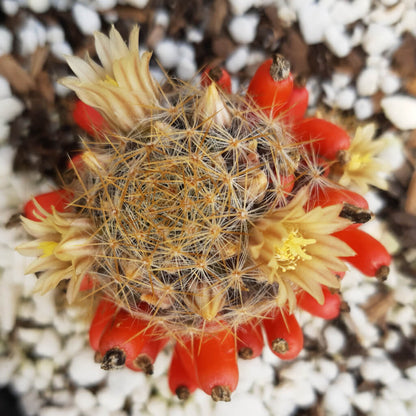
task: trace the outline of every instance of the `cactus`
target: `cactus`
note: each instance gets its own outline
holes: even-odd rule
[[[99,306],[90,329],[90,342],[106,370],[126,365],[131,369],[151,374],[154,360],[169,339],[176,344],[169,376],[171,389],[184,399],[198,386],[217,400],[228,400],[238,381],[237,353],[246,359],[259,355],[263,346],[262,331],[264,326],[270,348],[282,359],[293,359],[302,348],[303,336],[294,314],[298,305],[319,316],[336,316],[341,304],[339,296],[330,292],[339,289],[341,276],[348,268],[345,259],[353,259],[356,253],[342,237],[350,229],[372,217],[360,195],[346,190],[338,183],[372,183],[362,157],[360,169],[352,167],[353,154],[344,160],[351,144],[347,132],[330,122],[316,118],[304,119],[298,108],[306,108],[307,92],[298,88],[293,93],[293,80],[288,63],[281,55],[265,62],[253,78],[246,95],[232,95],[229,82],[216,84],[219,79],[205,74],[201,88],[168,79],[168,89],[152,80],[149,69],[150,53],[138,54],[138,28],[133,28],[127,46],[113,27],[108,37],[96,33],[96,48],[102,67],[88,58],[69,57],[68,62],[76,76],[61,81],[75,92],[83,102],[76,106],[75,121],[90,134],[82,139],[83,153],[72,160],[64,177],[65,204],[58,198],[62,191],[28,202],[22,224],[37,239],[18,247],[21,254],[38,256],[28,272],[39,272],[38,290],[44,292],[68,280],[67,297],[71,303],[80,292]],[[384,247],[379,266],[386,270],[390,261]],[[225,70],[215,71],[211,68],[208,74],[221,74],[228,79]],[[379,257],[381,248],[376,244],[371,256]],[[370,167],[377,166],[370,155],[366,155]],[[363,137],[366,130],[362,129],[357,137]]]

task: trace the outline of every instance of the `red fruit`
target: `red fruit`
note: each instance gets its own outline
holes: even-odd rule
[[[143,371],[147,374],[153,373],[153,364],[157,354],[163,346],[163,341],[154,333],[154,328],[149,328],[149,321],[132,317],[129,312],[122,310],[117,313],[111,325],[107,326],[102,335],[99,345],[98,351],[103,357],[102,368],[106,370],[123,366],[125,364],[127,367],[136,371]]]
[[[172,393],[177,395],[179,399],[186,400],[190,394],[194,392],[198,386],[196,378],[195,369],[192,357],[189,350],[183,345],[177,342],[173,351],[171,362],[168,373],[168,379],[169,387]]]
[[[76,124],[80,127],[86,132],[92,136],[96,136],[107,128],[107,123],[101,114],[97,110],[90,106],[79,100],[75,104],[75,106],[72,114],[74,120]]]
[[[342,258],[350,263],[364,274],[371,277],[376,277],[381,280],[385,280],[387,278],[389,271],[389,266],[391,262],[391,257],[384,246],[377,240],[367,233],[357,228],[348,228],[333,234],[333,235],[345,242],[357,253],[356,256],[346,257]]]
[[[95,280],[88,274],[85,274],[85,275],[82,280],[79,289],[80,292],[85,291],[94,289],[94,288],[96,284]]]
[[[293,125],[293,130],[297,142],[304,143],[307,150],[320,155],[330,160],[336,160],[340,151],[348,149],[350,145],[350,138],[346,131],[338,126],[326,120],[317,118],[307,118]]]
[[[245,359],[252,359],[258,357],[261,353],[263,349],[264,345],[262,330],[261,326],[257,320],[253,319],[247,323],[239,326],[237,330],[237,349],[239,357]]]
[[[276,54],[273,59],[269,59],[262,63],[254,75],[248,87],[247,94],[265,113],[265,114],[274,118],[278,115],[284,105],[288,104],[293,88],[293,77],[290,71],[290,65],[288,61],[280,55]]]
[[[63,189],[58,190],[42,194],[36,196],[31,200],[26,203],[24,207],[24,216],[31,220],[36,221],[40,221],[38,217],[39,216],[43,218],[46,217],[38,210],[37,204],[47,212],[52,214],[52,207],[54,207],[56,211],[61,212],[65,211],[69,202],[71,198],[71,193]]]
[[[297,303],[300,308],[308,312],[312,315],[325,319],[330,320],[335,318],[339,315],[341,304],[341,300],[340,296],[336,293],[331,293],[327,286],[323,286],[322,288],[324,296],[324,302],[322,305],[318,303],[316,299],[312,297],[308,292],[302,291],[297,295]]]
[[[217,66],[213,67],[209,66],[201,73],[201,86],[205,87],[209,86],[214,81],[223,91],[227,93],[231,93],[232,86],[231,83],[231,78],[228,72],[224,68]]]
[[[318,206],[326,207],[327,206],[339,204],[345,204],[340,214],[341,217],[349,219],[354,223],[349,227],[356,227],[363,223],[367,222],[372,219],[373,216],[369,209],[368,203],[365,198],[361,195],[348,189],[331,187],[318,187],[314,189],[309,200],[306,209],[310,210]]]
[[[117,306],[113,303],[105,299],[102,299],[99,304],[96,311],[93,319],[90,326],[89,333],[89,338],[90,346],[96,351],[98,350],[100,341],[103,333],[105,329],[109,324],[115,316],[117,311]]]
[[[276,309],[263,319],[263,326],[265,330],[269,346],[273,353],[283,360],[290,360],[296,358],[302,349],[303,347],[303,333],[294,315],[279,309]]]
[[[69,159],[69,160],[66,167],[68,168],[66,169],[74,169],[74,168],[78,171],[82,169],[85,165],[84,161],[83,160],[83,153],[78,153]]]
[[[238,371],[235,340],[234,334],[227,328],[223,329],[219,327],[219,331],[213,334],[207,333],[194,339],[192,349],[199,388],[200,387],[205,393],[210,394],[214,401],[230,401],[230,393],[234,391],[237,386],[238,380]]]
[[[291,94],[287,103],[281,107],[281,120],[286,123],[295,123],[301,120],[304,116],[308,107],[309,94],[307,89],[304,87],[294,86]]]

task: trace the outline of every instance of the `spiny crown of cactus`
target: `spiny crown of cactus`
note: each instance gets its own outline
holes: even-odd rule
[[[123,349],[124,361],[113,351],[151,331],[151,340],[176,339],[179,345],[225,331],[240,341],[245,337],[240,328],[251,328],[248,332],[258,331],[258,323],[264,319],[266,334],[280,328],[270,343],[273,350],[282,355],[293,346],[283,331],[295,333],[297,322],[291,324],[296,306],[313,302],[312,311],[324,311],[332,294],[327,288],[338,289],[340,277],[347,269],[345,261],[361,255],[342,233],[371,217],[361,197],[339,187],[335,181],[341,178],[347,184],[351,157],[361,161],[358,155],[348,155],[349,137],[343,130],[325,120],[304,118],[306,88],[294,87],[287,61],[280,56],[265,62],[254,77],[245,97],[232,95],[221,71],[206,72],[203,89],[168,79],[169,88],[163,88],[152,79],[149,70],[150,53],[138,54],[138,28],[132,29],[128,47],[113,27],[109,37],[96,33],[96,47],[102,66],[87,58],[69,57],[68,62],[76,76],[62,80],[86,105],[82,121],[94,135],[83,139],[84,150],[80,158],[71,162],[64,193],[67,205],[60,211],[55,203],[32,202],[33,211],[23,220],[26,230],[38,239],[20,246],[21,253],[39,256],[28,272],[39,272],[38,290],[44,292],[69,279],[68,298],[71,302],[88,281],[90,294],[114,305],[112,322],[143,321],[146,325],[120,343],[111,322],[98,331],[93,321],[91,331],[100,333],[92,344],[104,357],[104,368],[116,367],[119,361],[133,368],[149,372],[154,350],[162,348],[163,341],[150,352],[139,348],[135,358]],[[197,384],[217,400],[227,400],[233,383],[228,383],[226,390],[202,381],[207,371],[201,369]],[[372,182],[364,165],[354,169],[355,182]],[[268,328],[279,316],[284,324]],[[202,340],[193,359],[201,353]]]

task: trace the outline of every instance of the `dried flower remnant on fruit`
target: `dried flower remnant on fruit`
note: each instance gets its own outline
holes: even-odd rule
[[[237,356],[247,359],[259,357],[265,343],[280,359],[294,359],[303,347],[303,334],[294,314],[297,306],[324,318],[336,317],[340,310],[341,298],[330,290],[339,288],[339,279],[356,256],[364,272],[370,275],[388,267],[389,257],[382,246],[370,242],[373,248],[369,259],[361,246],[348,241],[354,232],[348,232],[368,217],[368,205],[363,197],[340,186],[335,168],[339,151],[348,151],[350,140],[347,132],[331,123],[312,118],[303,119],[308,95],[294,89],[288,62],[280,56],[268,60],[259,67],[250,84],[246,95],[231,95],[228,74],[223,70],[202,77],[202,88],[169,80],[169,88],[165,89],[150,77],[149,65],[150,53],[138,54],[138,28],[133,29],[127,46],[113,27],[108,36],[95,34],[96,48],[102,67],[91,60],[69,57],[68,62],[77,76],[62,80],[85,104],[76,106],[76,121],[90,136],[83,139],[83,153],[72,161],[66,175],[65,192],[70,195],[68,203],[55,204],[54,199],[37,197],[36,209],[23,221],[27,231],[37,239],[20,247],[21,254],[39,256],[28,271],[41,273],[39,283],[44,292],[67,279],[69,300],[73,300],[79,291],[98,306],[89,331],[90,343],[105,370],[123,366],[151,375],[156,357],[170,339],[174,345],[168,378],[170,390],[184,400],[199,387],[215,400],[229,401],[238,383]],[[318,128],[321,132],[319,145],[314,146],[310,139]],[[318,165],[322,161],[328,166],[322,170]],[[275,78],[276,64],[280,72]]]

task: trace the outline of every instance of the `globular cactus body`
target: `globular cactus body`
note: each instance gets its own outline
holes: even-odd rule
[[[297,306],[326,318],[334,318],[339,310],[340,298],[329,290],[339,288],[339,278],[348,268],[343,259],[352,259],[356,253],[342,234],[355,220],[351,212],[369,210],[364,199],[332,182],[339,177],[339,154],[347,152],[350,141],[347,133],[332,123],[317,119],[302,120],[307,100],[307,90],[293,90],[293,78],[287,61],[279,55],[263,64],[251,82],[246,96],[231,95],[228,74],[208,69],[202,78],[203,88],[171,82],[166,91],[151,78],[148,65],[150,55],[138,52],[138,31],[134,28],[127,46],[114,28],[108,37],[96,34],[97,51],[103,66],[73,57],[68,60],[77,77],[64,78],[63,83],[75,91],[84,104],[76,106],[75,121],[92,136],[83,140],[84,150],[68,168],[65,190],[70,199],[64,205],[52,199],[38,197],[29,217],[23,220],[26,228],[37,239],[18,248],[22,253],[39,256],[29,271],[39,272],[41,292],[53,288],[62,280],[70,280],[68,297],[71,302],[79,291],[99,305],[91,324],[90,342],[107,369],[123,365],[150,374],[157,355],[169,339],[176,341],[168,382],[172,391],[184,399],[198,387],[217,400],[228,400],[238,381],[237,353],[244,358],[258,357],[264,345],[263,329],[270,347],[281,359],[294,359],[303,346],[302,332],[294,314]],[[328,165],[324,176],[316,166],[321,156]],[[345,205],[351,206],[350,217],[345,214]]]

